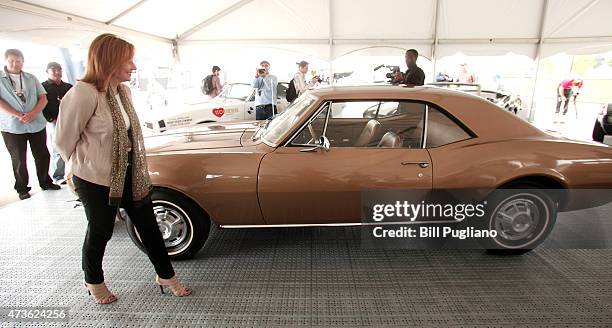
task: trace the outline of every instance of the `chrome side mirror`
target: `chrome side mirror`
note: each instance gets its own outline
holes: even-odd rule
[[[325,136],[321,136],[317,142],[316,146],[311,148],[308,148],[300,150],[300,152],[315,152],[319,149],[322,149],[327,152],[329,151],[331,146],[329,141]]]

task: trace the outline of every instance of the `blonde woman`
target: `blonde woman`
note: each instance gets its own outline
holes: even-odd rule
[[[192,292],[177,280],[154,215],[150,198],[151,184],[148,173],[144,144],[139,122],[132,104],[130,90],[123,82],[130,80],[132,71],[136,69],[133,59],[135,50],[133,45],[113,34],[102,34],[93,41],[89,49],[86,75],[66,94],[61,103],[54,139],[57,147],[64,160],[71,162],[75,189],[85,208],[88,225],[82,251],[82,267],[85,277],[85,286],[97,304],[110,304],[118,299],[105,286],[102,265],[102,261],[106,245],[112,235],[116,211],[119,205],[126,210],[137,229],[157,274],[155,280],[163,293],[167,286],[175,296],[187,296]]]

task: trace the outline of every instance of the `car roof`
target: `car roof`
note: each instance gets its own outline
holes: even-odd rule
[[[489,138],[519,138],[526,137],[547,138],[551,137],[535,127],[484,98],[466,92],[453,90],[434,86],[420,86],[412,87],[383,84],[373,85],[341,86],[329,86],[309,90],[310,94],[322,100],[357,100],[380,99],[421,101],[435,105],[456,118],[478,136]]]
[[[407,98],[412,98],[419,95],[426,94],[448,96],[459,96],[468,95],[467,93],[431,86],[416,86],[412,87],[383,84],[369,84],[367,85],[335,86],[328,86],[312,89],[311,93],[318,97],[337,99],[346,98],[364,99],[370,97],[392,98],[397,97],[398,99]]]

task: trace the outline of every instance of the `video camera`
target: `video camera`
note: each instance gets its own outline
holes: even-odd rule
[[[390,70],[390,72],[385,75],[387,79],[389,79],[388,83],[393,83],[395,78],[396,73],[400,72],[400,67],[398,66],[390,65],[386,65],[382,64],[374,68],[374,71],[376,71],[382,68],[386,68]]]

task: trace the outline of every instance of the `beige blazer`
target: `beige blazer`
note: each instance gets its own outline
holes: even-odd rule
[[[106,99],[106,94],[97,90],[94,85],[79,81],[66,94],[61,101],[58,119],[53,140],[61,156],[71,167],[71,173],[87,181],[104,186],[110,186],[111,171],[113,126],[110,108]],[[119,87],[127,89],[127,93],[131,101],[131,94],[129,88],[123,84]]]

